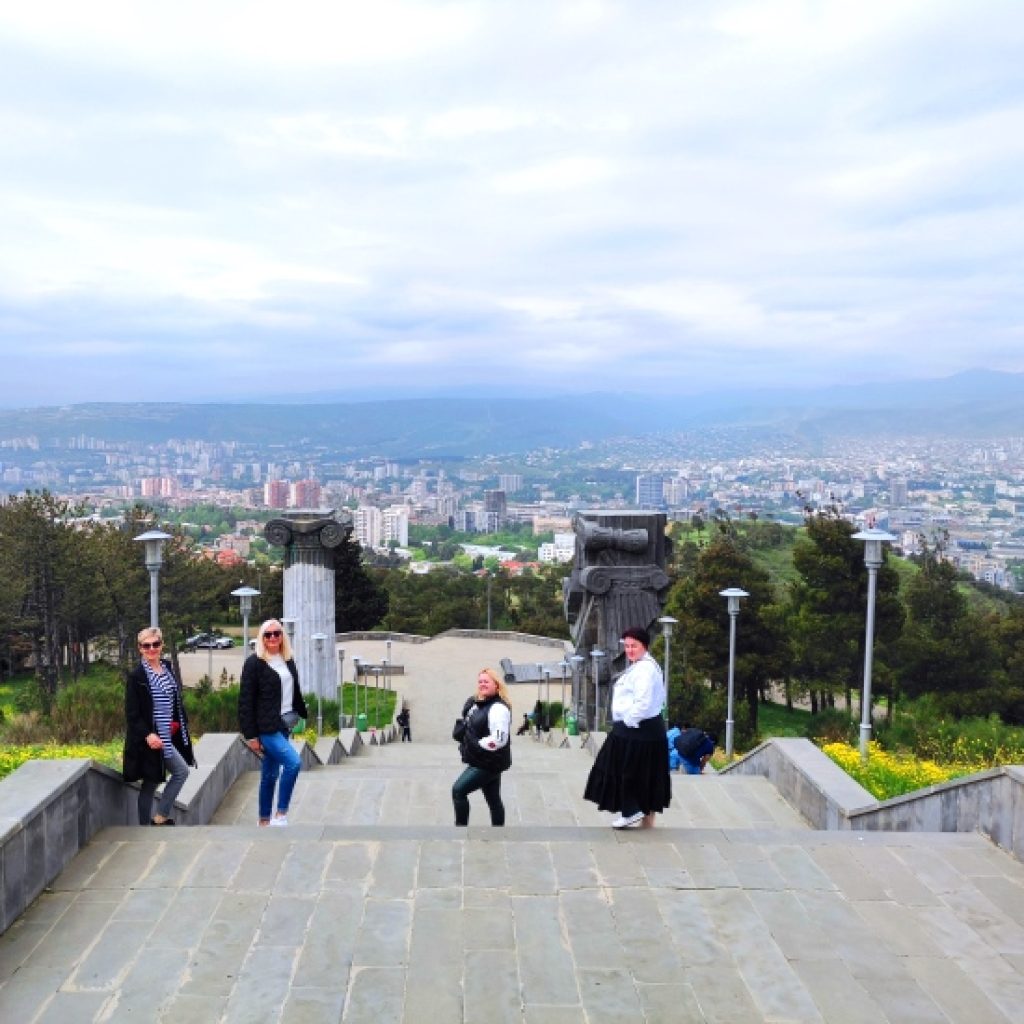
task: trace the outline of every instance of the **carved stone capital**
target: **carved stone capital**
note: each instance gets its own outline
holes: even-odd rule
[[[352,530],[352,522],[350,513],[345,512],[337,519],[333,513],[323,514],[300,514],[272,519],[264,527],[264,536],[270,544],[287,548],[296,547],[305,549],[320,548],[331,550],[340,546]]]

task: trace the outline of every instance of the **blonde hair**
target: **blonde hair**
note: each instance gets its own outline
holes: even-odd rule
[[[287,661],[293,659],[293,652],[287,632],[280,620],[271,618],[265,621],[260,625],[257,635],[255,652],[258,657],[265,661],[269,659],[270,655],[266,648],[264,641],[264,633],[268,627],[273,626],[281,630],[282,640],[279,654]]]
[[[511,708],[511,697],[503,677],[491,668],[482,668],[479,674],[486,675],[496,684],[498,698]]]
[[[137,644],[141,645],[144,639],[149,640],[156,640],[163,641],[163,635],[161,629],[155,626],[149,626],[140,630],[137,635]]]

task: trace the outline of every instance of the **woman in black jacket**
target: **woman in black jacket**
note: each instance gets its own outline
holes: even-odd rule
[[[240,730],[248,746],[262,758],[259,794],[259,826],[288,826],[287,814],[294,786],[301,767],[301,759],[289,742],[289,735],[299,719],[307,717],[307,711],[299,686],[298,674],[289,641],[279,620],[271,619],[260,626],[256,643],[256,651],[246,659],[241,675],[238,712]],[[277,791],[277,810],[273,811],[275,787]]]
[[[461,721],[456,726],[461,758],[467,767],[453,785],[452,793],[456,826],[467,826],[470,812],[469,793],[481,789],[490,811],[492,826],[504,826],[505,811],[500,792],[501,776],[511,765],[510,740],[510,698],[504,683],[494,670],[486,668],[479,673],[476,696],[468,699],[463,708]]]
[[[176,823],[171,816],[175,801],[188,775],[188,765],[196,766],[180,682],[174,678],[170,663],[161,659],[162,633],[156,626],[140,630],[137,638],[141,661],[127,676],[125,693],[126,735],[123,756],[123,774],[126,781],[142,780],[137,806],[141,825],[172,826]],[[168,770],[171,778],[165,786],[155,816],[152,809],[156,787],[164,781]]]

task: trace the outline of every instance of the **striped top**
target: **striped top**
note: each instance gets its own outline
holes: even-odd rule
[[[153,711],[155,730],[165,748],[169,750],[172,744],[171,729],[171,722],[174,716],[177,694],[177,686],[169,670],[168,666],[161,662],[161,669],[158,673],[144,659],[142,663],[145,670],[153,703]]]

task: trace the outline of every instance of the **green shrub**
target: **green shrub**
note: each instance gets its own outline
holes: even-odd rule
[[[826,709],[816,714],[812,715],[807,724],[805,736],[818,743],[840,743],[851,742],[856,736],[857,728],[847,713],[838,709]]]
[[[196,736],[209,732],[238,732],[238,707],[239,687],[235,685],[215,690],[208,686],[185,690],[185,705],[191,731]]]
[[[58,691],[51,714],[51,726],[53,735],[59,743],[89,742],[104,743],[125,735],[124,684],[115,677],[84,677]]]

